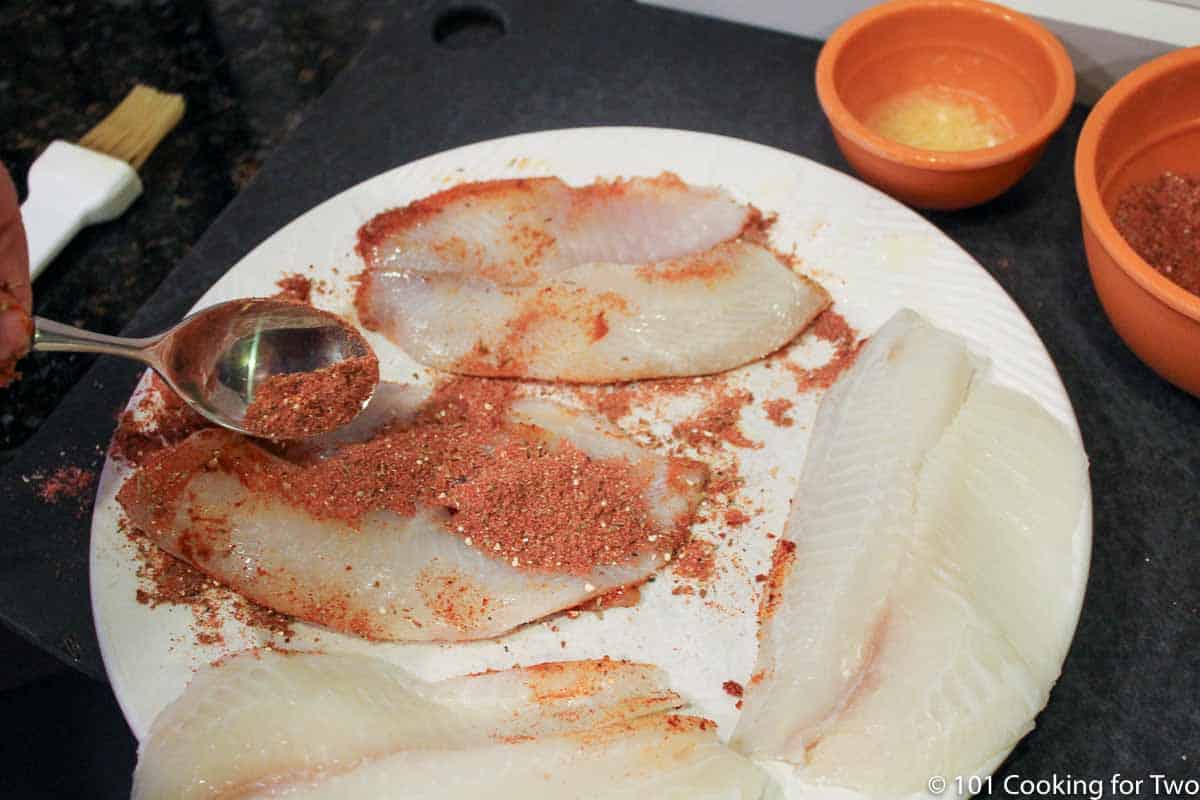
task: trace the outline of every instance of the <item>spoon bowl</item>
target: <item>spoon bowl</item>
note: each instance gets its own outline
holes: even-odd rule
[[[334,315],[300,302],[264,298],[227,301],[194,313],[163,334],[142,339],[129,339],[96,334],[37,317],[33,349],[45,351],[69,351],[103,353],[135,359],[152,367],[185,402],[210,421],[245,435],[263,435],[245,428],[246,412],[260,387],[273,377],[321,370],[347,360],[372,355],[372,350],[361,333]],[[362,408],[368,403],[373,391],[362,400]]]

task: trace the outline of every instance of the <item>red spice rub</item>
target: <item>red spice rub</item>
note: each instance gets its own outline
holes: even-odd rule
[[[734,508],[727,510],[724,516],[726,525],[734,528],[743,526],[750,521],[751,517],[742,510]]]
[[[514,566],[585,574],[598,565],[627,563],[645,551],[647,539],[659,533],[644,498],[649,482],[622,461],[593,461],[572,445],[563,442],[554,448],[518,441],[497,449],[489,463],[480,466],[475,479],[452,488],[443,502],[457,511],[453,524],[464,533],[474,532],[479,546],[507,559]],[[662,552],[670,552],[673,543],[664,540]]]
[[[181,442],[196,431],[213,426],[213,424],[193,410],[156,374],[152,374],[150,385],[136,408],[122,412],[110,448],[110,456],[137,466],[154,453]]]
[[[744,693],[744,687],[739,683],[732,680],[727,680],[722,685],[723,690],[732,697],[741,698]]]
[[[773,553],[771,566],[761,600],[758,614],[760,622],[764,622],[774,615],[782,601],[782,590],[795,559],[796,546],[794,542],[780,538]]]
[[[1200,178],[1183,176],[1167,171],[1151,181],[1131,186],[1121,194],[1113,219],[1120,233],[1140,256],[1159,272],[1189,292],[1200,296]]]
[[[152,608],[165,604],[186,606],[193,612],[194,620],[192,627],[198,644],[223,644],[221,609],[225,593],[217,583],[184,562],[173,557],[147,540],[138,541],[140,561],[138,572],[140,584],[136,592],[137,601]]]
[[[303,303],[310,303],[313,286],[311,279],[297,273],[287,273],[275,283],[281,289],[274,297],[278,299],[283,299]]]
[[[707,376],[696,378],[662,378],[598,386],[576,385],[571,387],[577,399],[587,407],[614,422],[631,413],[633,406],[651,404],[666,398],[684,396],[692,394],[711,395],[724,388],[724,376]]]
[[[221,609],[231,604],[233,617],[249,626],[263,629],[290,641],[294,635],[292,618],[253,603],[227,589],[191,566],[165,552],[140,533],[130,532],[127,537],[136,546],[139,560],[138,572],[139,586],[135,593],[137,601],[152,608],[162,605],[181,605],[190,609],[194,617],[192,628],[197,642],[201,644],[223,644]]]
[[[763,402],[763,407],[769,420],[778,427],[790,427],[794,424],[794,420],[786,413],[794,407],[793,402],[784,398],[770,400]]]
[[[708,449],[722,441],[735,447],[761,449],[762,444],[749,439],[743,434],[739,426],[741,412],[743,407],[753,402],[753,396],[748,390],[728,390],[719,393],[706,409],[699,414],[674,426],[673,435],[698,449]]]
[[[763,445],[750,439],[740,430],[741,410],[755,400],[749,391],[731,386],[728,374],[698,377],[655,379],[602,387],[573,387],[576,398],[587,407],[615,422],[631,413],[636,405],[650,409],[672,398],[693,397],[702,403],[701,409],[691,417],[674,426],[672,434],[675,439],[701,451],[713,450],[724,443],[735,447],[758,449]]]
[[[857,333],[841,315],[832,309],[826,309],[814,322],[809,330],[812,335],[831,344],[835,350],[828,362],[820,367],[807,369],[784,359],[783,364],[792,372],[798,391],[802,392],[818,389],[825,389],[832,385],[842,373],[852,365],[865,341],[857,341]]]
[[[378,358],[371,354],[342,360],[327,367],[312,371],[272,376],[255,388],[253,400],[246,410],[244,426],[252,432],[272,439],[296,439],[330,431],[347,423],[360,412],[373,393],[379,380]]]
[[[593,408],[614,423],[631,413],[632,398],[629,389],[624,387],[618,387],[600,394],[594,398]]]
[[[50,477],[43,480],[38,490],[38,495],[45,503],[56,504],[65,499],[77,499],[87,494],[96,481],[96,473],[92,470],[86,469],[77,466],[59,467]]]
[[[504,382],[457,378],[440,387],[411,425],[386,430],[367,442],[346,446],[325,459],[306,464],[291,464],[231,436],[221,448],[178,448],[153,457],[119,493],[122,504],[154,502],[167,515],[175,513],[170,504],[198,468],[219,468],[237,476],[251,491],[272,493],[315,517],[355,522],[370,511],[385,509],[408,515],[420,505],[444,506],[453,513],[449,527],[487,555],[526,569],[585,575],[600,564],[625,564],[651,550],[671,554],[685,535],[690,519],[680,518],[669,531],[654,520],[647,503],[648,471],[623,459],[592,459],[566,440],[549,437],[544,430],[503,424],[504,413],[515,387]],[[679,470],[696,468],[679,459]]]
[[[737,462],[733,460],[730,464],[712,469],[710,479],[705,487],[707,496],[720,504],[724,504],[730,501],[742,488],[745,482],[744,478],[740,475]]]
[[[674,561],[674,572],[677,576],[697,580],[703,582],[711,579],[715,569],[715,544],[699,539],[691,539],[680,551]]]

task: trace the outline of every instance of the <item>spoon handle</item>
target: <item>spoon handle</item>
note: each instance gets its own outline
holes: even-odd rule
[[[91,332],[40,317],[35,317],[35,331],[32,348],[39,351],[67,351],[105,354],[128,358],[152,365],[156,363],[152,349],[160,337],[138,339],[117,337]]]

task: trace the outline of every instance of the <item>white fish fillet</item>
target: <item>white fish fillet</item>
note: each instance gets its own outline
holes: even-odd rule
[[[970,354],[959,339],[929,326],[913,312],[903,310],[871,337],[853,365],[831,389],[820,405],[784,538],[796,543],[795,563],[784,585],[782,606],[762,624],[756,672],[763,672],[762,682],[747,686],[742,716],[733,739],[744,752],[804,763],[804,751],[860,679],[863,666],[873,656],[875,632],[886,609],[887,594],[912,537],[918,468],[958,409],[974,371]]]
[[[554,177],[465,183],[373,218],[359,233],[359,252],[371,268],[485,276],[512,285],[523,285],[579,265],[598,262],[641,263],[663,260],[706,249],[737,236],[759,216],[721,189],[689,186],[670,173],[653,178],[640,177],[573,188]]]
[[[747,687],[746,712],[732,741],[745,752],[805,765],[803,777],[885,798],[924,791],[930,776],[974,775],[1000,758],[1030,729],[1058,675],[1074,628],[1074,608],[1057,600],[1057,591],[1074,583],[1072,541],[1088,493],[1086,459],[1078,441],[1033,400],[976,377],[962,405],[935,420],[946,430],[929,446],[903,479],[903,526],[877,524],[866,541],[832,517],[814,519],[805,509],[818,505],[810,483],[798,494],[789,533],[797,542],[795,566],[784,583],[782,605],[764,625],[759,667],[767,670],[760,685]],[[828,454],[853,450],[865,465],[884,452],[880,432],[856,437],[843,425],[838,445],[818,422],[804,476],[823,470],[851,498],[864,498],[833,476],[853,475]],[[851,379],[864,375],[858,364],[828,401],[850,417]],[[912,390],[897,385],[892,403],[908,408]],[[864,357],[895,324],[895,319],[869,342]],[[852,583],[836,583],[850,564],[857,577]],[[843,548],[813,546],[840,536]],[[846,595],[820,597],[843,587]],[[822,405],[822,419],[835,412]],[[855,605],[855,617],[840,608]]]
[[[152,493],[121,494],[123,505],[132,522],[168,551],[261,605],[328,627],[372,639],[409,640],[460,640],[488,638],[621,586],[640,583],[665,562],[652,545],[634,562],[618,566],[599,566],[586,575],[540,573],[523,570],[485,554],[448,529],[449,514],[443,508],[423,508],[408,518],[387,510],[370,512],[354,527],[336,520],[315,518],[275,494],[252,493],[234,473],[201,467],[220,450],[223,462],[253,463],[274,457],[242,438],[224,431],[205,430],[178,445],[175,457],[191,462],[186,490],[170,502],[169,524],[155,523],[163,499]],[[512,422],[539,425],[549,438],[562,437],[595,458],[626,457],[636,470],[648,473],[647,502],[654,519],[668,530],[697,503],[705,479],[702,465],[683,467],[640,447],[600,420],[539,400],[524,400],[513,407]]]
[[[133,793],[135,800],[272,797],[399,798],[424,797],[533,797],[632,796],[621,793],[592,795],[592,791],[662,785],[673,797],[695,788],[701,797],[752,798],[763,796],[766,780],[749,762],[720,745],[710,723],[662,713],[681,704],[660,670],[652,666],[610,661],[561,662],[427,683],[383,661],[358,655],[255,651],[230,657],[218,666],[201,668],[184,694],[159,715],[139,750]]]
[[[916,543],[889,599],[890,612],[883,629],[877,657],[864,687],[807,755],[812,777],[879,795],[901,790],[922,791],[930,775],[972,775],[1006,753],[1033,725],[1033,718],[1045,705],[1065,657],[1075,623],[1074,608],[1058,600],[1058,592],[1073,583],[1072,539],[1088,489],[1086,457],[1076,440],[1028,396],[978,381],[946,434],[930,454],[918,487]]]
[[[604,382],[713,373],[738,367],[778,349],[800,333],[830,302],[822,288],[791,271],[772,251],[751,242],[734,241],[682,259],[651,264],[593,263],[567,269],[527,286],[508,286],[477,278],[403,270],[376,272],[364,294],[379,328],[419,362],[444,370],[476,374],[584,382]]]
[[[782,796],[754,764],[720,742],[710,723],[695,717],[659,714],[583,733],[538,738],[531,741],[459,751],[433,750],[407,751],[364,764],[361,768],[307,784],[273,788],[253,796],[264,798],[286,797],[295,800],[345,800],[352,798],[455,800],[647,800],[755,800]]]
[[[606,382],[720,372],[762,357],[796,337],[830,301],[822,287],[799,275],[762,243],[762,216],[719,189],[687,186],[672,175],[571,188],[554,178],[468,184],[378,216],[360,231],[359,251],[368,265],[356,305],[365,324],[382,332],[422,364],[459,373],[581,382]]]

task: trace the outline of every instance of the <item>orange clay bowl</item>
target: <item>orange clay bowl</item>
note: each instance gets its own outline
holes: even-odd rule
[[[855,16],[835,31],[820,53],[816,70],[817,93],[843,155],[863,179],[911,206],[935,209],[959,209],[982,203],[1009,189],[1034,165],[1049,138],[1062,124],[1074,99],[1075,79],[1071,62],[1061,43],[1036,21],[1001,6],[976,0],[900,0],[877,6]],[[1016,135],[992,148],[955,152],[924,150],[900,144],[872,132],[863,121],[880,103],[896,94],[932,85],[973,94],[1008,120]]]
[[[1173,52],[1148,63],[1123,78],[1101,98],[1086,121],[1079,140],[1075,162],[1075,181],[1080,204],[1084,244],[1093,283],[1109,319],[1126,344],[1157,373],[1184,390],[1200,397],[1200,298],[1175,284],[1137,255],[1116,229],[1111,217],[1120,196],[1130,185],[1150,181],[1168,169],[1186,175],[1200,174],[1200,47]]]

